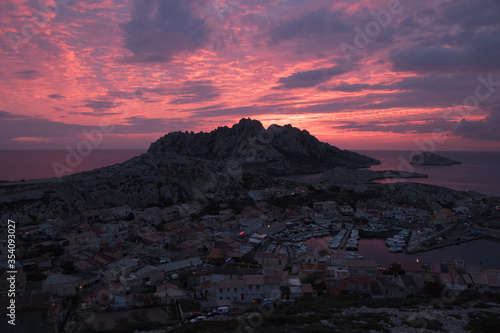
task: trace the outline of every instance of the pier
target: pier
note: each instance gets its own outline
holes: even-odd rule
[[[425,252],[458,244],[488,237],[494,237],[500,240],[500,231],[471,226],[470,229],[466,228],[462,225],[458,224],[454,224],[421,240],[416,244],[409,246],[404,253],[413,254],[421,252]],[[413,234],[411,239],[413,239]]]

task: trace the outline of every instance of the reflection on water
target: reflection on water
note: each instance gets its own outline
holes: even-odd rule
[[[452,262],[456,259],[464,259],[467,263],[476,264],[482,264],[484,268],[500,269],[500,261],[496,254],[500,252],[500,242],[484,239],[480,239],[426,252],[419,253],[410,255],[405,253],[397,253],[389,252],[384,239],[375,238],[359,239],[359,251],[355,251],[364,257],[363,259],[376,261],[376,263],[382,267],[388,267],[391,263],[396,262],[400,263],[407,262],[415,262],[418,258],[421,263],[426,263],[447,261]],[[304,241],[309,252],[319,252],[324,250],[342,252],[353,252],[342,249],[332,250],[328,248],[329,244],[328,242],[331,237],[326,237],[322,238],[314,238]]]
[[[389,252],[383,239],[361,239],[359,242],[359,253],[366,259],[375,260],[380,266],[385,267],[389,266],[392,262],[407,262],[419,260],[425,263],[445,261],[452,261],[455,259],[464,259],[470,263],[482,263],[483,267],[487,268],[500,269],[500,261],[495,254],[500,253],[500,242],[482,239],[451,246],[426,252],[410,255],[403,253],[395,253]]]
[[[411,151],[359,151],[357,152],[380,160],[382,164],[372,166],[370,170],[392,170],[413,171],[428,175],[430,178],[418,179],[399,179],[395,181],[408,182],[416,182],[447,187],[457,190],[474,191],[479,191],[489,195],[500,196],[500,177],[497,176],[500,165],[500,152],[483,152],[479,151],[471,152],[436,152],[444,156],[461,162],[463,164],[448,166],[413,166],[408,164]],[[383,180],[379,183],[394,181],[395,180]]]

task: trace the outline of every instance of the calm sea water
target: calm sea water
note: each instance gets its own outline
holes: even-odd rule
[[[463,164],[448,166],[413,166],[415,172],[426,174],[430,177],[423,179],[401,179],[400,181],[418,182],[442,186],[458,190],[463,190],[468,191],[472,190],[481,192],[488,195],[500,196],[500,152],[460,152],[454,151],[446,152],[436,152],[445,157],[459,161]],[[408,171],[409,165],[404,162],[409,162],[410,151],[357,151],[357,152],[380,160],[382,164],[370,167],[373,170],[400,170]]]
[[[21,150],[17,151],[9,150],[0,150],[0,180],[5,180],[12,181],[26,179],[52,178],[57,176],[53,168],[52,163],[57,162],[66,165],[67,152],[63,150]],[[94,150],[88,156],[82,157],[81,163],[72,168],[72,173],[76,173],[90,170],[123,162],[146,151],[142,150]]]
[[[416,262],[418,260],[423,263],[441,262],[445,261],[452,262],[456,259],[462,259],[471,264],[482,264],[484,268],[496,269],[500,269],[500,262],[497,255],[500,251],[500,242],[486,239],[482,239],[476,240],[416,254],[396,253],[390,252],[385,243],[385,239],[375,238],[364,238],[359,240],[359,251],[355,251],[364,257],[362,259],[373,260],[382,267],[388,267],[391,263]],[[320,239],[313,238],[305,242],[309,251],[316,252],[323,250],[335,251],[328,249],[329,242],[330,237],[318,238]],[[338,249],[339,252],[345,252],[345,249]]]
[[[467,242],[430,251],[411,255],[403,253],[393,253],[388,250],[384,239],[361,239],[359,242],[359,253],[365,259],[374,260],[383,267],[387,267],[394,262],[415,262],[418,258],[420,262],[425,263],[447,261],[453,262],[456,259],[464,259],[467,263],[476,264],[482,264],[484,268],[500,269],[500,262],[496,254],[500,252],[500,242],[483,239]]]
[[[414,166],[414,171],[427,174],[430,178],[422,179],[401,179],[401,181],[419,182],[447,187],[458,190],[473,190],[482,192],[489,195],[500,196],[500,152],[438,152],[440,155],[463,162],[459,165],[445,166]],[[0,150],[0,180],[12,180],[50,178],[56,176],[51,163],[55,162],[65,164],[67,152],[63,150],[22,150],[18,151],[6,150]],[[83,157],[81,164],[71,169],[73,173],[90,170],[123,162],[135,156],[145,153],[145,150],[94,150],[89,156]],[[401,159],[408,161],[410,151],[373,151],[356,151],[360,153],[381,160],[381,165],[372,166],[371,170],[398,170],[402,164]],[[407,166],[401,169],[407,170]]]

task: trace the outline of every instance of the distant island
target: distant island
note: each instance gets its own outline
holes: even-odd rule
[[[410,163],[414,165],[437,165],[444,166],[448,165],[461,164],[461,162],[453,160],[447,158],[431,152],[423,152],[423,153],[413,156]]]

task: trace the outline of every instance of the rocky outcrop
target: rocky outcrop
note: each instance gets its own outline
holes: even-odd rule
[[[411,164],[416,165],[435,165],[444,166],[448,165],[461,164],[461,162],[455,161],[431,152],[423,152],[423,153],[413,156],[410,162]]]
[[[271,125],[266,130],[258,120],[241,119],[239,123],[230,127],[220,127],[208,133],[178,132],[169,133],[150,145],[148,153],[165,152],[220,161],[234,161],[248,168],[261,171],[271,175],[312,174],[325,171],[334,167],[362,168],[381,163],[378,160],[349,151],[340,149],[320,141],[306,131],[287,125],[283,126]]]
[[[327,187],[334,186],[341,186],[363,184],[376,180],[385,179],[419,178],[427,178],[428,175],[412,172],[385,170],[378,171],[368,170],[361,170],[351,169],[340,167],[325,171],[318,179],[314,179],[313,182],[321,184]]]

